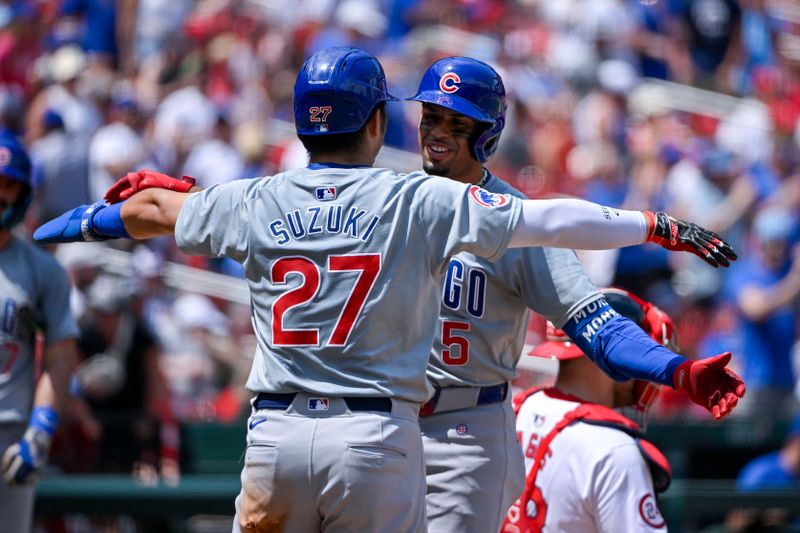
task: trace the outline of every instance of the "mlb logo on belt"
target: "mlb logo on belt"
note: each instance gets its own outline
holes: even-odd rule
[[[337,195],[336,187],[331,186],[327,186],[325,187],[320,187],[316,188],[315,193],[316,199],[322,201],[328,201],[336,199]]]
[[[329,398],[308,398],[308,409],[311,411],[327,411],[329,408]]]

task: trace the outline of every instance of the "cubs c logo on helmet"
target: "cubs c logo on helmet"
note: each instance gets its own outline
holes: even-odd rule
[[[479,205],[491,208],[505,206],[509,201],[508,195],[498,194],[492,193],[480,187],[474,185],[470,187],[470,195]]]
[[[455,72],[448,72],[441,77],[439,83],[440,90],[446,93],[453,93],[457,91],[459,87],[458,88],[457,84],[462,82],[460,78]]]

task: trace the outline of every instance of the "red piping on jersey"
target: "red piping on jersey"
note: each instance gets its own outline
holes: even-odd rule
[[[554,388],[534,387],[516,395],[512,402],[516,416],[527,398],[539,392],[555,399],[577,402],[581,404],[566,414],[540,442],[535,453],[531,469],[527,476],[525,488],[522,494],[510,508],[500,532],[537,533],[542,531],[546,516],[546,504],[536,483],[539,470],[545,465],[546,457],[551,456],[550,445],[554,438],[566,427],[576,422],[582,422],[620,430],[633,437],[650,470],[656,492],[666,491],[671,479],[671,468],[666,458],[655,445],[644,439],[644,435],[637,424],[608,407],[589,402]],[[515,516],[514,522],[510,524],[508,516]]]

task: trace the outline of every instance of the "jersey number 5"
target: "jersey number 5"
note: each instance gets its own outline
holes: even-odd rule
[[[317,294],[320,285],[321,273],[316,264],[306,257],[284,257],[275,262],[271,269],[272,283],[285,285],[288,274],[295,273],[302,276],[303,282],[300,286],[286,292],[277,298],[272,307],[272,326],[273,346],[319,346],[319,328],[289,329],[284,326],[284,315],[289,309],[307,304]],[[344,346],[381,268],[380,254],[348,254],[328,256],[327,270],[333,272],[355,272],[359,273],[352,291],[343,306],[330,338],[326,344],[333,346]]]
[[[469,357],[469,340],[465,337],[458,334],[457,331],[464,331],[468,332],[470,329],[470,324],[466,322],[447,320],[443,320],[442,325],[442,342],[445,347],[442,351],[442,360],[445,364],[453,366],[459,366],[467,364]],[[457,346],[457,350],[451,350],[454,346]]]

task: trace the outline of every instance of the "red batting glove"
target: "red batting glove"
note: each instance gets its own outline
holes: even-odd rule
[[[139,191],[149,188],[160,188],[185,193],[189,191],[195,184],[195,178],[188,176],[183,176],[180,180],[152,170],[142,170],[129,173],[118,181],[107,190],[104,197],[109,204],[114,204],[126,200]]]
[[[688,360],[680,364],[673,375],[674,389],[685,390],[693,402],[704,407],[711,412],[715,419],[721,419],[731,413],[740,398],[744,396],[746,389],[745,385],[741,378],[732,371],[726,367],[731,358],[731,352],[726,352],[716,356],[696,361]]]
[[[669,250],[678,251],[687,251],[695,254],[714,267],[722,266],[726,267],[730,265],[730,261],[737,260],[737,255],[729,244],[723,241],[719,235],[696,224],[673,218],[662,212],[654,213],[650,211],[644,211],[648,226],[648,232],[647,241],[655,243]]]

